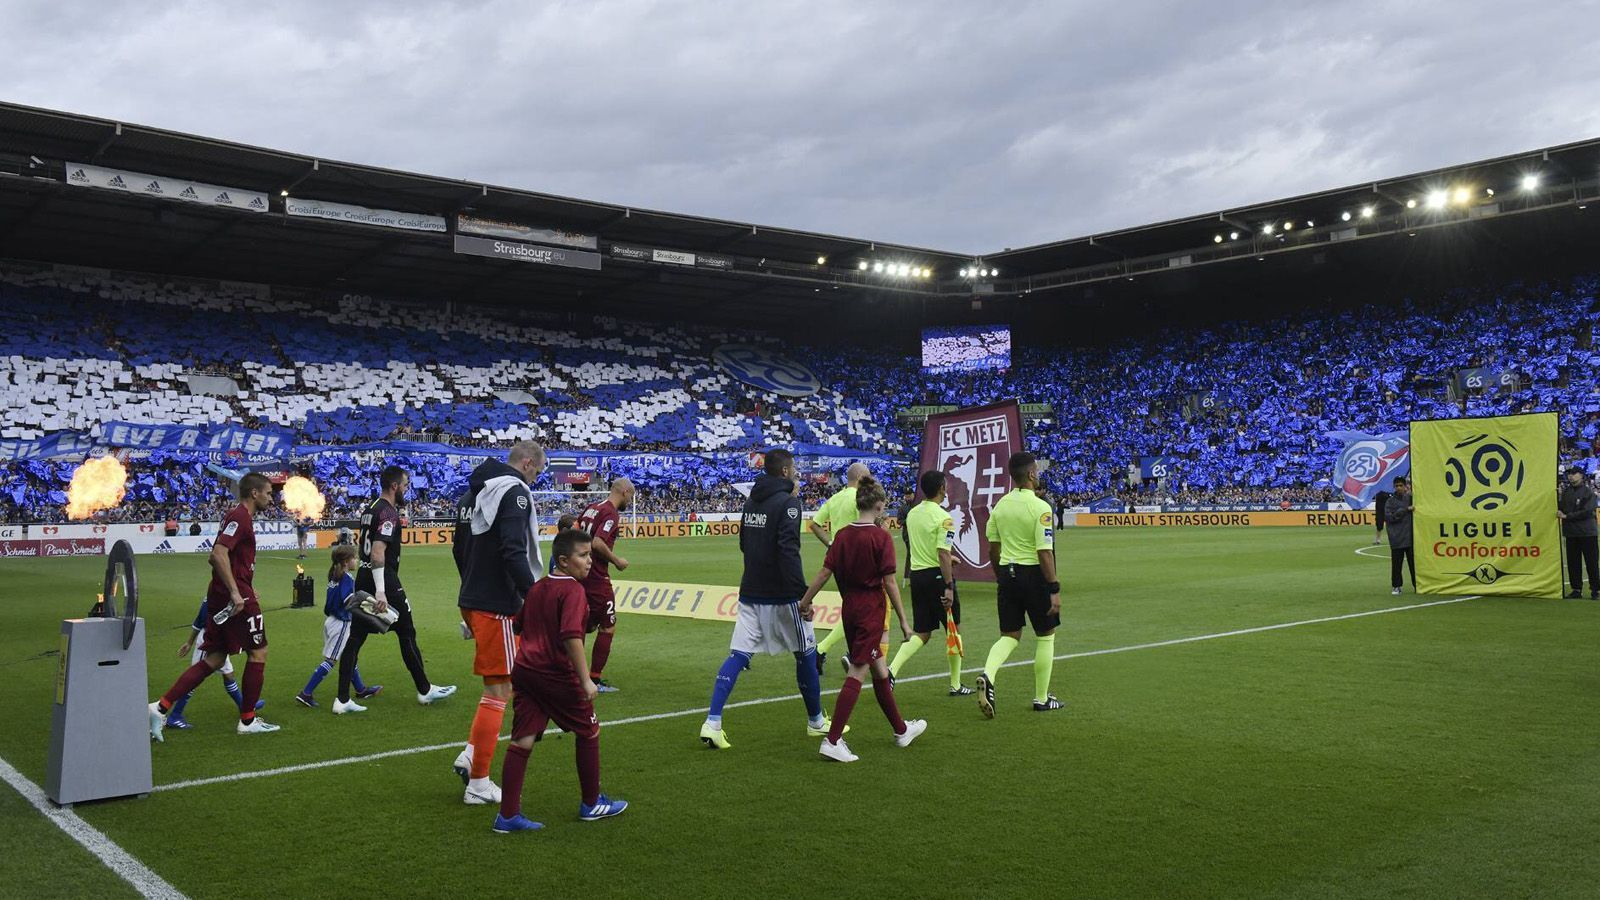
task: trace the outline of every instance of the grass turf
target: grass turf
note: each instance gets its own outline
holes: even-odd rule
[[[1588,896],[1600,873],[1587,844],[1600,818],[1600,771],[1591,631],[1600,607],[1588,603],[1486,599],[1056,662],[1055,685],[1069,709],[1042,716],[1029,711],[1032,671],[1026,664],[1001,674],[998,718],[983,721],[972,699],[945,697],[943,644],[937,639],[913,660],[898,691],[903,712],[931,723],[912,749],[896,749],[872,700],[858,704],[849,741],[863,761],[844,767],[818,758],[797,698],[728,710],[731,752],[708,752],[694,737],[731,629],[718,623],[624,615],[607,677],[623,689],[598,701],[601,721],[684,712],[602,731],[604,788],[636,805],[616,821],[579,823],[571,741],[548,737],[535,749],[523,803],[547,828],[536,835],[492,836],[492,809],[462,806],[450,748],[77,807],[81,815],[191,897],[549,893],[599,895],[797,895],[857,887],[934,896]],[[1374,610],[1418,601],[1388,596],[1384,561],[1355,555],[1369,531],[1291,529],[1083,529],[1063,534],[1065,623],[1056,653],[1077,653]],[[393,641],[375,637],[363,651],[363,675],[387,688],[363,716],[331,717],[332,679],[319,688],[320,711],[291,702],[320,653],[320,613],[285,609],[293,555],[263,554],[258,571],[271,645],[264,716],[285,728],[275,736],[236,737],[231,704],[217,683],[203,684],[188,713],[196,727],[154,747],[157,785],[464,740],[475,700],[469,645],[457,637],[453,570],[447,550],[410,548],[404,561],[432,680],[462,686],[459,696],[429,708],[416,705]],[[96,560],[0,560],[0,665],[11,689],[0,696],[0,756],[42,784],[58,619],[87,610],[103,564]],[[8,790],[0,794],[0,896],[126,894],[129,889]],[[199,556],[141,558],[153,697],[187,664],[175,657],[206,581]],[[740,570],[733,538],[625,542],[635,579],[734,584]],[[980,663],[995,635],[992,586],[963,585],[969,667]],[[740,680],[733,702],[793,695],[793,662],[763,656]],[[807,572],[820,562],[820,546],[807,539]],[[1027,637],[1012,661],[1032,660]]]

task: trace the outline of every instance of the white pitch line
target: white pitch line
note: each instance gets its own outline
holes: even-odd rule
[[[19,793],[39,812],[145,897],[166,900],[187,900],[186,896],[101,832],[89,824],[69,808],[55,806],[43,791],[4,760],[0,758],[0,777]]]
[[[1061,654],[1054,657],[1058,661],[1099,656],[1185,644],[1417,609],[1453,604],[1480,598],[1469,596],[1247,628],[1118,647]],[[167,791],[306,771],[463,747],[465,742],[455,742],[386,751],[377,753],[156,785],[154,791]],[[706,714],[705,705],[691,708],[631,717],[601,722],[604,728]],[[728,703],[726,709],[802,700],[801,695],[797,693]],[[896,679],[898,684],[948,678],[948,673],[933,673]],[[1006,663],[1003,667],[1032,666],[1034,661],[1030,659]],[[983,667],[972,667],[962,670],[967,673],[980,672]],[[836,688],[822,691],[825,697],[839,692]],[[552,727],[545,734],[555,733],[559,730]]]
[[[1354,552],[1358,555],[1368,556],[1368,551],[1372,550],[1381,546],[1382,545],[1368,545],[1356,549]],[[1390,556],[1380,556],[1378,557],[1370,557],[1368,558],[1390,559]]]

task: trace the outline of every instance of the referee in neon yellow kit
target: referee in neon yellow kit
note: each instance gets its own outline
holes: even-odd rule
[[[998,672],[1018,645],[1025,617],[1031,623],[1036,636],[1034,668],[1035,684],[1033,709],[1039,713],[1063,708],[1062,702],[1049,692],[1054,659],[1054,634],[1060,623],[1060,587],[1055,566],[1053,515],[1050,505],[1036,495],[1039,484],[1037,460],[1031,453],[1019,452],[1010,456],[1008,467],[1014,488],[993,506],[986,530],[991,562],[996,568],[1000,637],[989,652],[983,672],[976,680],[979,707],[987,719],[995,715],[995,680]]]

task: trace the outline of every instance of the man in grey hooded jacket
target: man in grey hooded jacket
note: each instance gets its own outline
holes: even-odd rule
[[[545,571],[539,550],[537,513],[528,487],[545,467],[544,448],[530,441],[513,445],[506,462],[486,460],[470,476],[468,489],[460,501],[452,550],[462,582],[458,601],[463,620],[463,637],[475,641],[474,673],[483,678],[484,688],[465,747],[453,765],[466,786],[465,804],[500,804],[501,792],[488,775],[511,692],[510,675],[518,643],[511,624],[528,592]]]

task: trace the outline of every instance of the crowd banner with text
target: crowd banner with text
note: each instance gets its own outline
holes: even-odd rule
[[[1559,599],[1562,595],[1561,531],[1557,508],[1559,418],[1554,412],[1502,417],[1412,421],[1410,428],[1415,513],[1413,518],[1419,594],[1485,594]]]
[[[195,426],[171,425],[148,425],[114,421],[101,423],[98,443],[113,447],[152,450],[159,449],[209,453],[231,457],[241,457],[248,461],[270,461],[291,455],[294,447],[294,436],[291,432],[272,429],[254,430],[227,424]]]
[[[531,244],[457,234],[454,238],[453,249],[455,253],[539,264],[594,270],[601,269],[601,256],[597,253],[580,250],[539,246]]]
[[[652,262],[689,266],[694,266],[696,261],[695,254],[682,251],[659,249],[653,249],[652,254]]]
[[[1140,473],[1142,479],[1158,479],[1167,478],[1174,474],[1174,467],[1178,461],[1176,457],[1165,455],[1160,456],[1148,456],[1140,458]]]
[[[992,506],[1013,487],[1008,468],[1009,456],[1023,449],[1022,417],[1017,401],[1006,402],[936,414],[927,418],[920,455],[922,471],[938,470],[946,474],[946,504],[955,527],[955,539],[952,546],[957,581],[995,581],[985,534]]]
[[[55,433],[35,440],[0,440],[0,461],[10,461],[84,456],[93,448],[95,442],[81,432],[67,431]]]
[[[1407,475],[1411,468],[1410,439],[1405,429],[1378,435],[1357,431],[1329,432],[1328,437],[1343,442],[1344,447],[1336,461],[1332,483],[1341,489],[1349,505],[1357,509],[1367,508],[1379,491],[1392,491],[1394,478]]]
[[[262,192],[196,182],[184,179],[153,175],[70,162],[66,164],[66,183],[77,186],[104,189],[168,200],[261,213],[269,212],[268,195]]]
[[[535,243],[568,247],[586,250],[598,249],[598,240],[595,236],[506,222],[464,214],[457,216],[457,231],[461,233],[482,235]]]
[[[289,216],[322,218],[356,224],[425,232],[443,233],[447,231],[447,224],[444,216],[370,208],[356,205],[292,197],[285,199],[285,209]]]

